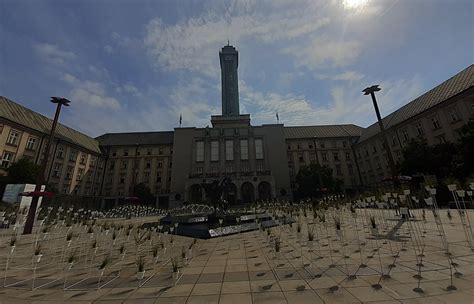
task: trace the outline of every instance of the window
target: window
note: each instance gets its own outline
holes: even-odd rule
[[[137,149],[136,152],[136,156],[140,156],[141,153],[139,149]]]
[[[377,153],[377,148],[374,144],[373,149],[373,154]]]
[[[299,153],[298,156],[298,160],[300,163],[304,163],[304,157],[303,153]]]
[[[449,110],[448,114],[451,122],[453,123],[461,120],[460,115],[457,110],[456,108],[453,108]]]
[[[396,146],[398,142],[397,138],[398,137],[394,136],[392,138],[392,146]]]
[[[381,169],[382,168],[380,160],[377,158],[376,161],[376,167],[377,169]]]
[[[336,164],[336,174],[338,175],[342,175],[341,165],[340,164]]]
[[[58,146],[57,151],[56,157],[60,159],[63,159],[64,157],[64,147],[62,146]]]
[[[124,184],[125,182],[125,174],[121,174],[120,177],[119,182],[120,184]]]
[[[233,166],[232,165],[228,165],[226,168],[226,172],[229,173],[233,173]]]
[[[202,174],[203,172],[203,167],[196,167],[196,173],[198,174]]]
[[[233,143],[233,141],[231,140],[226,140],[225,143],[226,160],[234,160]]]
[[[77,181],[81,181],[83,176],[84,170],[83,168],[79,168],[77,174],[76,179]]]
[[[89,164],[89,167],[94,167],[96,163],[96,159],[97,160],[95,156],[91,156]]]
[[[26,145],[26,149],[29,150],[35,150],[36,144],[37,139],[33,137],[29,137]]]
[[[127,161],[125,160],[123,160],[121,165],[121,169],[127,169]]]
[[[157,154],[162,155],[164,154],[164,152],[163,148],[159,148],[159,153]]]
[[[7,144],[16,146],[16,144],[17,146],[20,138],[20,132],[19,132],[15,130],[11,130],[7,141]]]
[[[263,153],[263,143],[262,139],[255,139],[255,149],[256,159],[262,159],[264,158]]]
[[[6,150],[3,154],[2,163],[3,164],[1,164],[3,168],[8,168],[11,164],[13,162],[14,154],[9,152],[6,152]]]
[[[109,170],[113,170],[115,167],[115,162],[113,159],[111,162],[110,160],[109,169]]]
[[[72,150],[71,151],[69,155],[69,161],[73,161],[74,162],[76,161],[77,153],[76,151]]]
[[[161,161],[160,160],[157,164],[158,169],[159,168],[162,168],[163,166],[163,162]]]
[[[425,135],[424,134],[424,130],[423,127],[421,123],[418,123],[415,127],[418,135],[421,136]]]
[[[72,177],[72,175],[74,168],[73,166],[67,166],[65,179],[68,180],[70,180]]]
[[[308,145],[308,149],[313,149],[313,146],[310,142]]]
[[[81,153],[80,156],[80,164],[83,164],[83,166],[86,162],[86,155],[83,153]]]
[[[350,161],[351,159],[351,157],[350,152],[345,152],[345,157],[346,161]]]
[[[57,163],[55,163],[53,167],[53,171],[52,173],[53,177],[58,178],[60,177],[61,168],[61,164]]]
[[[128,149],[124,149],[124,156],[128,156],[129,154],[129,153]]]
[[[197,162],[201,162],[204,161],[204,142],[202,141],[197,141],[196,144],[196,160]],[[160,152],[159,154],[161,155],[162,153],[162,149],[160,149],[161,154]]]
[[[213,173],[217,173],[218,171],[218,166],[211,166],[211,172]]]
[[[343,147],[346,148],[347,146],[347,141],[343,141]]]
[[[161,182],[162,180],[162,173],[159,171],[158,170],[156,178],[156,182]]]
[[[146,160],[145,167],[146,169],[150,169],[151,167],[151,160]]]
[[[301,149],[301,143],[297,143],[297,149]]]
[[[435,116],[436,117],[432,117],[431,120],[433,128],[433,129],[437,129],[441,128],[441,125],[437,117]]]
[[[152,153],[152,148],[148,148],[147,151],[147,155],[151,155]]]
[[[333,152],[333,156],[335,161],[339,161],[339,153],[337,152]]]
[[[324,142],[320,142],[320,146],[321,148],[325,148],[325,143]]]
[[[257,171],[259,172],[263,172],[264,171],[264,167],[262,163],[258,163],[257,166]]]
[[[444,135],[441,135],[436,137],[438,141],[439,144],[446,143],[446,140]]]
[[[348,166],[348,171],[351,176],[354,172],[353,171],[353,165],[351,164],[346,165]]]
[[[291,150],[291,146],[289,144],[287,147],[287,150]]]
[[[402,133],[403,138],[404,142],[408,142],[410,138],[407,130],[403,130]]]
[[[242,140],[240,140],[240,144],[241,160],[248,160],[248,140],[244,139]]]
[[[112,151],[112,156],[115,156],[113,157],[117,156],[117,150],[115,149],[113,150]]]
[[[211,161],[218,161],[219,159],[219,141],[211,141]]]
[[[309,156],[310,158],[310,160],[313,164],[316,160],[316,153],[314,152],[310,152]]]
[[[249,172],[249,166],[246,164],[245,164],[241,166],[241,171],[244,172]]]
[[[327,153],[322,153],[322,160],[324,161],[328,161]]]

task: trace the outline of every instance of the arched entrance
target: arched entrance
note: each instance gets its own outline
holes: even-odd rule
[[[268,182],[264,181],[262,182],[260,182],[260,184],[258,186],[259,199],[263,201],[264,200],[270,200],[272,196],[271,195],[271,186]]]
[[[237,200],[237,188],[235,184],[234,183],[231,183],[227,184],[223,192],[223,198],[230,204],[235,204]]]
[[[192,203],[198,203],[202,202],[202,197],[201,186],[198,184],[193,184],[189,189],[189,201]]]
[[[244,182],[241,187],[241,193],[242,201],[244,204],[248,203],[252,203],[254,200],[254,187],[252,183],[248,182]]]

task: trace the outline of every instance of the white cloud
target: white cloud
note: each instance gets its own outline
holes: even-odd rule
[[[44,61],[51,64],[60,65],[64,65],[69,61],[75,58],[77,56],[72,52],[62,50],[56,45],[45,43],[40,43],[33,46],[36,52],[40,57]]]
[[[259,93],[244,83],[241,84],[241,102],[245,105],[246,109],[251,110],[253,124],[270,123],[275,123],[275,113],[279,113],[280,121],[288,125],[310,125],[352,123],[363,126],[367,126],[373,123],[376,119],[370,98],[362,94],[359,84],[346,83],[334,86],[330,89],[332,99],[324,101],[311,100],[304,96],[291,94],[284,95],[273,93]],[[388,80],[381,82],[382,91],[376,96],[383,116],[385,116],[399,108],[423,93],[423,86],[420,76],[415,76],[410,79],[396,80]]]
[[[68,83],[71,87],[69,98],[73,101],[78,103],[96,108],[104,108],[108,109],[115,110],[120,108],[120,104],[118,100],[113,97],[109,96],[107,92],[105,87],[101,83],[95,82],[88,80],[83,80],[79,79],[73,75],[69,74],[63,74],[63,80]]]
[[[113,54],[114,52],[114,51],[113,47],[109,45],[105,45],[104,47],[104,51],[108,54]]]
[[[362,48],[361,42],[355,40],[349,41],[334,41],[326,37],[318,37],[311,40],[304,46],[299,45],[288,47],[281,51],[285,54],[292,55],[296,60],[297,67],[305,67],[314,70],[322,67],[323,66],[332,66],[339,67],[348,65],[354,62],[358,57],[361,52]]]
[[[316,77],[318,79],[326,79],[340,81],[356,81],[360,80],[364,78],[364,75],[358,72],[354,71],[345,71],[345,72],[332,75],[324,74],[317,74]]]
[[[246,41],[269,44],[279,41],[285,41],[289,42],[313,34],[330,23],[330,19],[316,10],[320,7],[312,2],[303,1],[302,6],[296,5],[292,9],[276,10],[272,8],[271,1],[268,8],[250,12],[248,7],[254,7],[250,4],[233,10],[228,8],[224,11],[214,8],[200,16],[181,21],[172,25],[167,25],[159,18],[154,19],[148,23],[147,30],[144,42],[149,54],[158,66],[171,70],[183,69],[202,73],[209,76],[218,76],[218,67],[216,63],[217,51],[228,39],[234,44],[241,45]]]

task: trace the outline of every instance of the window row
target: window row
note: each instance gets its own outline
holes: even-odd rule
[[[235,153],[234,148],[234,140],[225,140],[224,144],[225,156],[225,161],[233,161]],[[217,140],[213,140],[210,145],[211,149],[211,153],[210,157],[211,161],[219,161],[220,157],[220,142]],[[240,145],[240,160],[249,160],[249,144],[247,139],[242,139],[239,141]],[[205,158],[205,145],[204,141],[196,141],[196,153],[195,157],[197,162],[203,162]],[[264,159],[263,144],[263,139],[254,139],[255,153],[255,159]]]

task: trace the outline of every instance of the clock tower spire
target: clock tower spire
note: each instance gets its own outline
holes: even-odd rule
[[[238,79],[237,69],[238,67],[238,52],[235,47],[228,44],[222,48],[219,54],[220,59],[221,73],[222,99],[222,116],[236,116],[240,115],[239,106]]]

